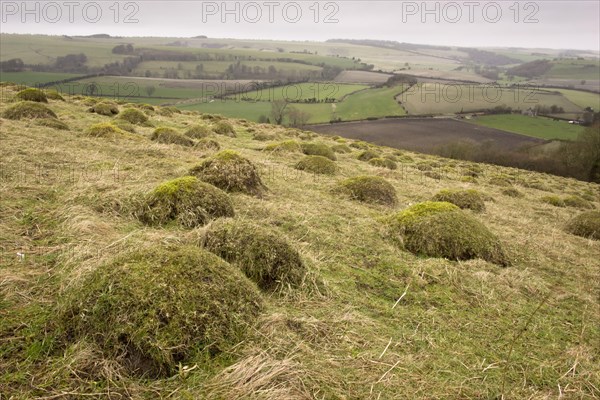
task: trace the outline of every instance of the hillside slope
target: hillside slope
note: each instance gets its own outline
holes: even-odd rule
[[[131,125],[118,120],[127,106],[118,104],[116,117],[87,112],[97,101],[79,96],[46,104],[69,129],[51,129],[49,119],[6,119],[18,88],[4,85],[0,124],[0,251],[0,392],[9,398],[162,398],[345,399],[552,398],[591,399],[600,397],[600,242],[566,233],[565,226],[571,218],[600,205],[599,185],[537,173],[450,160],[241,120],[228,120],[235,134],[215,116],[157,108],[145,111],[150,122]],[[215,144],[205,139],[216,141],[222,150],[234,150],[254,164],[264,186],[248,193],[228,190],[238,226],[251,223],[260,239],[251,242],[257,252],[298,251],[305,269],[301,280],[272,286],[256,284],[246,269],[254,265],[233,262],[249,255],[235,247],[229,254],[231,265],[198,252],[221,220],[186,227],[183,210],[171,223],[156,226],[139,217],[153,205],[143,197],[164,182],[189,175],[191,169],[205,160],[217,163]],[[428,201],[442,189],[477,189],[486,201],[482,213],[467,210],[463,213],[486,226],[503,244],[507,267],[478,259],[455,261],[412,254],[393,233],[388,218],[413,204]],[[391,184],[398,200],[380,204],[364,203],[333,189],[342,180],[360,175],[379,176]],[[304,156],[301,151],[336,160],[324,175],[293,168]],[[161,138],[175,138],[185,145],[158,143],[155,127],[170,127],[181,133],[198,124],[202,127],[187,141],[162,129]],[[237,314],[211,312],[180,311],[230,301]],[[203,329],[202,337],[218,339],[195,348],[195,336],[177,336],[186,327]],[[150,357],[167,357],[168,373],[147,367]],[[232,339],[222,346],[216,331],[234,324]],[[135,133],[112,129],[89,131],[93,124],[112,122]],[[398,169],[383,168],[384,161],[368,163],[366,149],[373,151],[377,159],[395,161]],[[249,183],[242,169],[230,171],[228,183]],[[196,265],[185,260],[214,265],[203,277],[194,276]],[[109,339],[112,333],[133,329],[137,335]],[[87,299],[91,302],[68,314],[65,310]],[[335,147],[335,157],[323,146],[306,146],[313,142]],[[269,144],[289,140],[294,142],[264,151]],[[142,263],[141,278],[131,274]],[[157,306],[162,294],[169,300]]]

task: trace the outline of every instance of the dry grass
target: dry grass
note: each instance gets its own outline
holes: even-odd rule
[[[63,291],[77,287],[93,273],[134,249],[185,245],[196,232],[179,226],[147,227],[126,212],[132,195],[149,192],[159,184],[183,176],[212,150],[151,142],[152,127],[136,125],[138,140],[109,141],[82,135],[90,126],[106,121],[108,117],[86,112],[85,99],[66,98],[66,102],[52,102],[50,108],[71,130],[48,129],[28,120],[0,119],[0,254],[0,393],[9,398],[198,398],[431,399],[463,398],[496,399],[600,399],[597,344],[600,340],[599,275],[600,242],[564,232],[564,225],[580,211],[572,207],[555,207],[539,202],[550,191],[561,198],[577,193],[599,209],[599,186],[569,179],[499,167],[455,162],[409,152],[397,156],[402,165],[392,171],[358,161],[355,154],[337,153],[338,176],[305,174],[290,167],[304,156],[300,152],[264,152],[247,128],[297,139],[300,132],[230,120],[239,137],[218,136],[221,147],[234,150],[252,162],[268,190],[262,198],[238,193],[230,194],[237,216],[279,231],[293,242],[309,272],[298,289],[275,295],[263,293],[265,310],[240,341],[211,358],[201,354],[189,356],[169,379],[143,380],[130,376],[92,341],[84,339],[61,343],[56,326],[56,306]],[[419,257],[402,250],[387,238],[382,219],[395,212],[428,199],[444,188],[477,189],[492,198],[480,218],[507,248],[513,265],[504,269],[483,260],[456,261]],[[396,191],[397,204],[390,207],[374,206],[330,193],[339,180],[359,175],[377,175],[389,182]],[[151,119],[183,132],[199,120],[197,115],[174,113],[167,117],[155,112]],[[508,196],[492,177],[500,177],[522,194],[518,197]],[[441,177],[433,180],[415,167],[427,162]],[[317,141],[332,147],[339,142],[320,136]],[[477,181],[461,182],[463,172]],[[352,147],[367,149],[368,144],[352,142]],[[9,99],[17,90],[4,86]],[[13,105],[0,102],[0,113]],[[375,148],[382,154],[392,151]]]

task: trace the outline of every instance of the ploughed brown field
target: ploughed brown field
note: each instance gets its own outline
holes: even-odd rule
[[[440,146],[461,141],[465,141],[477,143],[489,143],[495,147],[504,150],[512,150],[527,146],[545,143],[544,140],[471,124],[466,122],[452,119],[436,119],[432,118],[424,119],[402,118],[404,119],[385,119],[373,121],[364,121],[307,126],[306,129],[316,132],[329,135],[338,135],[346,138],[363,140],[380,145],[423,152],[428,152]]]

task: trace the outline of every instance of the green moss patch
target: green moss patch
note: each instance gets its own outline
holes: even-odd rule
[[[377,167],[390,169],[391,170],[396,170],[397,168],[397,163],[392,160],[385,158],[373,158],[368,161],[370,165]]]
[[[133,108],[127,108],[119,114],[118,118],[128,122],[135,125],[144,125],[148,124],[148,117],[141,111],[137,109]]]
[[[267,290],[289,285],[295,286],[301,283],[306,272],[306,268],[298,252],[284,239],[280,233],[250,222],[230,219],[221,219],[212,223],[208,229],[205,239],[205,248],[240,268],[246,276],[255,282],[262,289]]]
[[[443,202],[425,202],[413,206],[393,216],[391,220],[392,234],[396,239],[400,239],[406,249],[414,254],[453,260],[465,260],[479,258],[506,267],[509,263],[498,238],[492,233],[480,222],[451,203]]]
[[[57,119],[53,118],[44,118],[42,119],[37,119],[36,121],[36,125],[41,126],[48,127],[53,129],[62,130],[69,130],[69,126],[65,123]]]
[[[336,163],[325,157],[321,156],[306,156],[295,165],[296,169],[316,174],[333,175],[337,172],[337,168]]]
[[[359,176],[347,179],[341,182],[334,188],[334,192],[347,195],[352,199],[366,203],[393,206],[397,203],[397,196],[394,188],[386,179],[376,176]]]
[[[150,225],[162,225],[175,222],[185,227],[192,227],[205,225],[212,219],[223,217],[234,217],[234,210],[231,200],[225,192],[208,183],[199,181],[196,177],[188,176],[169,181],[160,185],[147,195],[142,207],[138,212],[138,218],[143,222]]]
[[[99,102],[92,106],[89,110],[89,111],[100,115],[109,116],[113,116],[119,114],[119,110],[118,106],[114,103],[108,102]]]
[[[187,137],[195,139],[200,139],[205,138],[211,135],[211,131],[209,127],[205,125],[196,124],[189,127],[184,133]]]
[[[51,109],[44,105],[36,102],[28,101],[21,101],[9,107],[3,112],[2,116],[7,119],[15,120],[28,119],[57,118],[57,116]]]
[[[264,148],[264,151],[271,152],[286,152],[290,153],[297,152],[302,152],[302,148],[300,144],[296,141],[292,140],[285,141],[276,143],[272,143],[268,145]]]
[[[189,174],[196,176],[200,179],[224,190],[230,192],[240,192],[248,194],[259,195],[266,189],[262,182],[257,169],[250,161],[234,151],[230,150],[224,150],[211,157],[192,169]]]
[[[380,153],[377,152],[372,150],[365,150],[358,155],[358,160],[367,162],[371,160],[372,159],[381,157]]]
[[[589,211],[580,214],[570,220],[566,225],[565,230],[574,235],[595,240],[600,240],[600,211]]]
[[[479,191],[471,189],[465,190],[451,190],[447,189],[439,192],[431,199],[436,202],[447,202],[455,205],[462,209],[469,209],[476,212],[483,212],[485,208],[484,198]]]
[[[335,153],[343,153],[341,154],[351,153],[352,151],[352,150],[348,145],[344,144],[337,144],[339,145],[334,145],[331,147],[332,149]]]
[[[47,99],[61,101],[65,101],[64,97],[57,91],[55,90],[49,90],[45,92]]]
[[[176,131],[175,129],[166,127],[159,127],[152,133],[151,140],[156,142],[166,144],[177,144],[183,146],[194,146],[194,141],[188,137]]]
[[[321,156],[326,157],[333,161],[336,161],[336,155],[330,147],[325,144],[321,143],[302,143],[301,147],[304,154],[309,155],[317,155]]]
[[[46,94],[42,90],[34,88],[29,88],[22,90],[15,95],[20,100],[35,102],[39,102],[48,103],[48,100]]]
[[[223,120],[216,122],[215,126],[213,127],[213,131],[217,134],[232,137],[236,137],[235,129],[234,128],[232,124],[227,121]]]
[[[94,137],[109,138],[113,139],[123,137],[129,136],[128,132],[124,131],[111,123],[105,122],[92,125],[85,133],[88,136]]]
[[[167,377],[177,372],[177,366],[203,351],[213,356],[242,340],[248,324],[256,318],[262,309],[260,293],[238,270],[209,252],[193,247],[180,247],[176,249],[155,247],[138,251],[134,251],[98,268],[78,285],[69,289],[62,297],[58,320],[67,340],[89,340],[97,344],[107,357],[119,361],[130,374],[148,378]]]

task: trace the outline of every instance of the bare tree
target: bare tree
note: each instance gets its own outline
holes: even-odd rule
[[[271,117],[274,122],[278,125],[282,125],[284,118],[286,114],[286,109],[289,103],[285,100],[281,99],[280,100],[276,100],[271,103]]]
[[[295,107],[290,106],[287,111],[287,115],[291,126],[296,127],[302,127],[306,125],[311,116],[311,114],[305,112]]]
[[[155,92],[156,88],[155,86],[151,85],[150,86],[146,86],[145,90],[148,96],[151,97],[153,96],[151,95]]]

